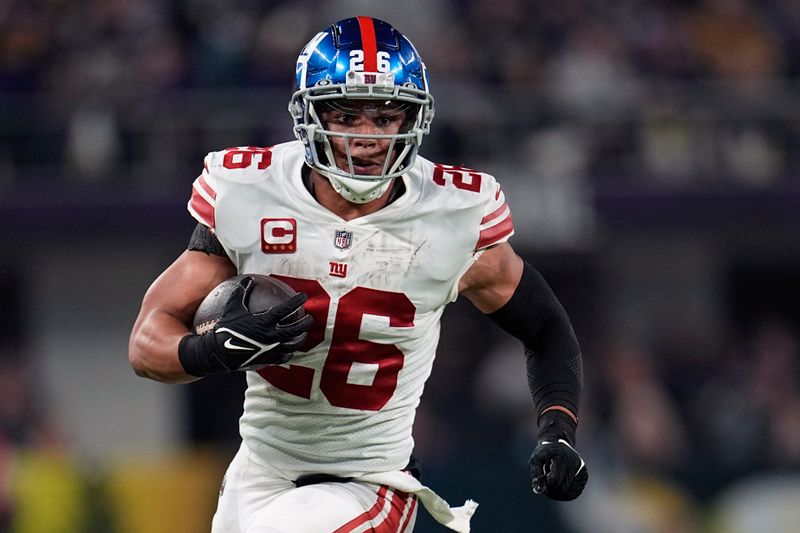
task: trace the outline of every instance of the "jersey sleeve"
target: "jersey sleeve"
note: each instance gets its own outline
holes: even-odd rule
[[[478,242],[475,247],[476,252],[506,241],[514,234],[514,227],[511,212],[501,188],[498,183],[492,180],[493,190],[490,197],[484,206],[484,215],[480,223]]]
[[[199,222],[209,228],[212,232],[215,231],[216,223],[215,219],[217,188],[217,182],[213,175],[209,172],[209,156],[205,157],[204,167],[201,173],[195,180],[193,184],[191,197],[188,203],[187,208],[190,214]]]

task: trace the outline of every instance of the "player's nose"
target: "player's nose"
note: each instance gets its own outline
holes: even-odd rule
[[[371,121],[362,121],[356,125],[352,133],[358,136],[352,138],[354,146],[361,147],[372,147],[377,143],[377,139],[374,136],[380,133],[378,129]],[[359,136],[363,134],[363,137]]]

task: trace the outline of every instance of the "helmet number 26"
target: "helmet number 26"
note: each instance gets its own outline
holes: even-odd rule
[[[357,71],[364,71],[364,54],[363,50],[350,50],[350,70]],[[389,72],[391,68],[389,53],[384,51],[377,51],[377,68],[378,72]]]

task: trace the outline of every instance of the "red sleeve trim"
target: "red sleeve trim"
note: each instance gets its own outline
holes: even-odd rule
[[[203,175],[198,178],[197,182],[203,189],[212,199],[216,199],[216,192],[208,183]]]
[[[487,215],[481,220],[480,224],[483,225],[501,216],[508,207],[505,201],[500,207],[491,213]]]
[[[215,228],[215,211],[214,206],[209,203],[198,191],[197,189],[193,189],[192,197],[189,202],[189,208],[200,220],[204,224],[210,228]]]
[[[496,243],[512,234],[514,230],[512,217],[509,212],[509,216],[499,223],[480,232],[478,242],[475,248],[476,251]]]

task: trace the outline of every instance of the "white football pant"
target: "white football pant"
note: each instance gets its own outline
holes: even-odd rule
[[[409,533],[413,531],[417,509],[417,497],[377,484],[357,482],[327,482],[299,487],[269,467],[253,460],[248,449],[243,444],[229,466],[222,486],[217,510],[213,520],[212,533]]]

